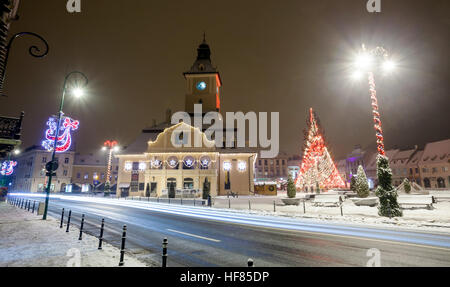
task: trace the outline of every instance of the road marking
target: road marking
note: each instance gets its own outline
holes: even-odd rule
[[[215,242],[221,242],[221,240],[214,239],[210,238],[197,235],[183,232],[175,230],[169,229],[166,230],[168,231],[181,234],[202,239]]]

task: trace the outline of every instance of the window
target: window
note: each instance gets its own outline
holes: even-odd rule
[[[85,173],[84,178],[85,180],[89,179],[89,174],[87,173]]]
[[[145,183],[139,183],[139,190],[142,191],[145,189]]]
[[[68,175],[68,171],[66,170],[63,171],[63,176],[67,176]]]
[[[184,189],[192,189],[194,187],[194,183],[192,178],[185,178],[183,184]]]
[[[436,173],[437,172],[437,168],[435,167],[432,168],[432,173]]]
[[[69,164],[69,158],[65,158],[64,162],[65,164]]]
[[[79,173],[78,172],[76,178],[79,179],[81,178],[81,174]]]
[[[47,158],[45,157],[42,158],[42,163],[46,163],[47,162]]]
[[[419,168],[415,168],[415,173],[418,174],[419,172]]]

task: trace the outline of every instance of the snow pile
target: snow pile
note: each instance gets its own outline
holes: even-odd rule
[[[68,234],[65,232],[65,228],[59,229],[59,222],[53,218],[43,221],[41,216],[38,216],[17,208],[5,203],[0,203],[0,267],[63,267],[70,266],[93,267],[113,267],[118,266],[120,254],[118,249],[104,242],[103,245],[103,250],[98,250],[98,239],[87,234],[83,234],[83,239],[78,241],[79,230],[72,226]],[[125,267],[143,267],[147,265],[125,253]]]

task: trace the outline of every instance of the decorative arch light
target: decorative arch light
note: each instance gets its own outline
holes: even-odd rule
[[[162,161],[158,159],[155,159],[151,161],[151,163],[152,167],[157,168],[158,168],[162,165]]]
[[[195,161],[194,157],[190,156],[186,156],[183,161],[184,161],[184,165],[189,168],[191,168],[193,165],[194,167]]]
[[[230,171],[232,167],[232,166],[231,162],[227,161],[223,163],[223,169],[226,171]]]
[[[130,171],[132,170],[132,166],[133,166],[132,162],[126,162],[124,166],[124,170],[126,171]]]
[[[68,117],[61,118],[60,130],[58,135],[56,135],[56,132],[58,124],[58,120],[54,117],[50,117],[47,123],[48,128],[45,133],[45,139],[42,143],[42,146],[49,152],[53,151],[55,143],[55,137],[56,139],[56,145],[55,152],[60,153],[65,152],[70,149],[71,143],[72,145],[72,140],[71,131],[77,130],[79,125],[79,121],[72,119]]]
[[[205,168],[206,168],[210,165],[211,161],[210,157],[208,156],[202,156],[200,159],[200,165]]]
[[[178,162],[179,162],[177,157],[173,156],[169,157],[167,160],[167,164],[172,168],[176,168],[178,164]]]
[[[239,161],[238,164],[238,169],[241,173],[242,172],[246,171],[247,167],[247,163],[244,161]]]

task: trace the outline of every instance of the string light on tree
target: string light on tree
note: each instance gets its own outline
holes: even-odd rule
[[[314,188],[318,185],[322,188],[342,188],[346,186],[340,175],[330,155],[323,136],[322,132],[321,132],[312,108],[311,108],[308,122],[309,130],[305,133],[306,141],[304,148],[303,158],[297,178],[295,182],[297,188],[304,189],[305,187]]]
[[[108,162],[107,169],[107,173],[105,185],[105,191],[109,192],[110,190],[111,175],[112,163],[112,156],[113,152],[117,152],[119,150],[118,143],[117,141],[113,140],[112,141],[108,140],[106,141],[105,141],[103,146],[103,150],[109,150]]]

